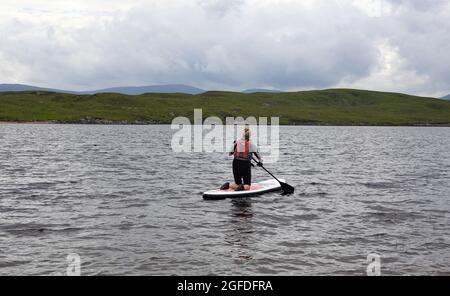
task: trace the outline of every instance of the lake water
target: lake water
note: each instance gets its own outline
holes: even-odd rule
[[[65,275],[68,264],[66,257],[71,253],[80,254],[81,275],[366,275],[368,254],[378,254],[381,258],[381,275],[450,275],[450,128],[388,127],[280,127],[281,155],[278,164],[267,164],[267,168],[296,187],[295,195],[285,196],[275,193],[243,200],[203,201],[201,192],[232,178],[230,159],[220,154],[173,154],[170,149],[171,131],[169,126],[34,125],[22,124],[1,124],[0,131],[0,275]],[[259,169],[253,171],[255,181],[268,179],[267,173]]]

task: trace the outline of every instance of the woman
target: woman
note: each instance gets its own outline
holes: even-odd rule
[[[243,138],[234,143],[234,151],[229,153],[230,156],[234,155],[233,166],[233,172],[235,183],[230,186],[229,184],[223,185],[237,191],[250,190],[251,186],[251,161],[254,154],[259,160],[258,166],[262,164],[262,159],[259,153],[258,147],[250,140],[251,133],[249,128],[245,128]],[[229,189],[224,187],[221,189]]]

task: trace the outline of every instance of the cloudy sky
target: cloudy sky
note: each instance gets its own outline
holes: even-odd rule
[[[70,0],[0,0],[0,83],[20,83],[75,90],[83,90],[117,86],[181,83],[207,89],[234,90],[258,87],[296,90],[346,87],[403,92],[412,94],[438,96],[450,93],[450,0],[158,0]]]

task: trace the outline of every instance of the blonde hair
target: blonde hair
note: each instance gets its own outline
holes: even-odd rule
[[[251,140],[250,139],[251,133],[250,128],[246,127],[244,130],[244,139],[247,141]]]

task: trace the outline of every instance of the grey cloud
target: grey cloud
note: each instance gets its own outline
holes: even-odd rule
[[[389,3],[397,8],[404,9],[402,8],[411,9],[425,11],[434,9],[436,7],[441,7],[449,2],[446,0],[388,0],[388,4]]]
[[[198,0],[197,3],[202,7],[208,11],[211,12],[216,15],[222,17],[231,12],[238,12],[240,7],[241,6],[245,4],[245,0],[229,0],[225,1],[221,0]]]
[[[450,36],[449,11],[447,1],[432,1],[424,9],[420,1],[395,2],[392,15],[379,18],[369,17],[346,1],[316,1],[313,6],[285,1],[276,3],[237,0],[233,1],[200,0],[196,2],[181,1],[153,2],[149,4],[140,4],[129,10],[98,19],[83,21],[76,25],[57,21],[37,19],[29,20],[12,17],[1,22],[0,66],[12,68],[17,65],[24,83],[36,83],[46,86],[79,89],[108,87],[112,86],[169,83],[182,83],[204,88],[237,89],[256,87],[270,87],[282,89],[324,88],[342,85],[343,81],[350,85],[372,75],[380,64],[379,47],[386,40],[396,49],[404,61],[400,70],[417,72],[425,80],[419,86],[406,84],[409,90],[432,93],[449,91],[450,72],[449,68]],[[0,80],[7,80],[6,74],[0,71]]]
[[[400,56],[407,62],[406,66],[426,78],[422,91],[424,93],[430,93],[450,90],[450,54],[450,21],[450,5],[448,1],[427,1],[401,1],[401,4],[395,3],[396,7],[395,14],[385,20],[382,32],[392,46],[398,49]]]

